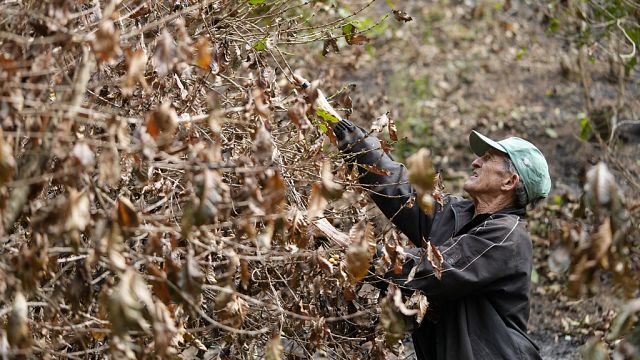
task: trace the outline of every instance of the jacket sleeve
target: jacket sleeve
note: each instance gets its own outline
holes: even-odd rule
[[[392,157],[383,151],[379,140],[372,136],[368,136],[353,145],[349,151],[352,155],[352,159],[359,165],[360,183],[365,187],[370,190],[372,199],[384,214],[418,247],[422,246],[422,238],[428,239],[432,222],[432,215],[425,214],[416,203],[409,207],[410,199],[415,195],[415,191],[408,182],[407,168],[402,164],[394,161]],[[381,175],[371,171],[367,166],[373,166],[385,170],[389,175]]]
[[[530,271],[532,251],[524,228],[519,222],[518,217],[510,215],[505,215],[496,220],[490,218],[482,224],[468,233],[450,239],[438,247],[443,257],[441,279],[437,278],[430,262],[427,258],[426,250],[421,248],[406,249],[406,258],[402,273],[398,275],[390,271],[384,276],[388,279],[407,288],[421,290],[429,297],[445,300],[463,297],[485,287],[496,280],[510,276],[519,276]],[[408,276],[414,267],[417,267],[412,280],[408,281]]]

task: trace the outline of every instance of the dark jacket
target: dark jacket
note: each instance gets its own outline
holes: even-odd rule
[[[357,164],[373,165],[388,171],[389,175],[376,174],[361,167],[360,183],[372,191],[372,198],[381,210],[417,247],[406,250],[406,261],[401,276],[389,272],[386,277],[406,288],[422,290],[431,304],[437,305],[439,314],[437,323],[426,319],[412,335],[418,359],[439,360],[492,359],[540,359],[539,349],[526,334],[529,310],[530,276],[532,268],[532,244],[523,218],[524,209],[504,209],[492,214],[481,214],[474,217],[474,203],[456,197],[446,196],[443,205],[436,206],[433,216],[426,214],[416,205],[410,207],[406,206],[414,191],[407,181],[407,169],[380,149],[380,142],[374,137],[367,137],[350,148]],[[422,238],[428,240],[438,247],[444,258],[442,277],[438,279],[424,253]],[[407,275],[416,264],[420,265],[414,279],[406,282]]]

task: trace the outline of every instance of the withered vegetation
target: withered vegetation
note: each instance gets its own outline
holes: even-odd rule
[[[0,355],[14,357],[97,358],[107,354],[115,358],[175,357],[192,358],[282,357],[283,351],[306,359],[319,351],[337,358],[351,358],[355,352],[383,354],[383,336],[371,293],[360,293],[377,234],[353,205],[364,200],[363,191],[353,192],[325,211],[329,200],[341,199],[345,187],[356,183],[352,172],[324,134],[336,118],[317,107],[318,82],[303,92],[290,63],[296,59],[292,52],[309,51],[309,44],[323,45],[326,51],[337,50],[336,38],[346,37],[350,46],[365,43],[369,38],[350,21],[373,2],[359,4],[349,16],[336,16],[329,5],[284,1],[91,1],[11,2],[0,5],[0,112],[2,135],[0,144],[2,231],[0,266]],[[343,248],[351,236],[361,244],[346,253]],[[337,218],[344,229],[359,223],[349,235],[333,227]]]

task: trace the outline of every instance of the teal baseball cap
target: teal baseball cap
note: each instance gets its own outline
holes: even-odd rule
[[[529,202],[541,197],[547,197],[550,191],[551,183],[547,162],[540,150],[531,143],[518,137],[511,137],[497,142],[485,136],[474,130],[472,130],[469,136],[469,142],[471,150],[478,156],[483,156],[490,149],[494,149],[506,153],[513,163],[526,190]]]

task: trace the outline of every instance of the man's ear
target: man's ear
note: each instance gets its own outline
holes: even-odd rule
[[[513,173],[506,177],[503,181],[503,185],[502,183],[501,189],[505,191],[509,191],[515,189],[520,180],[519,179],[519,175],[515,173]]]

